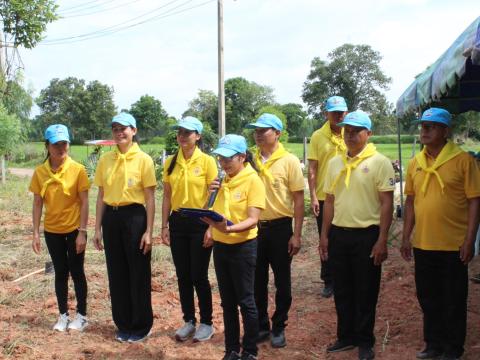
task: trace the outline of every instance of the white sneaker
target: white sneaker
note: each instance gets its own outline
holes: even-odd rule
[[[181,328],[176,331],[175,336],[176,340],[179,341],[184,341],[188,339],[190,337],[194,335],[196,328],[192,321],[187,321]]]
[[[69,318],[67,314],[65,313],[66,314],[61,314],[58,319],[56,324],[54,325],[53,330],[55,330],[61,332],[65,332],[67,328],[69,322]]]
[[[82,315],[79,313],[77,313],[75,319],[68,324],[68,329],[70,330],[83,331],[88,325],[87,317]]]

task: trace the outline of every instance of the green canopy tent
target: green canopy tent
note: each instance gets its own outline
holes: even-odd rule
[[[400,133],[400,118],[407,116],[417,117],[420,112],[429,107],[440,107],[448,110],[453,114],[458,114],[469,111],[480,111],[480,16],[453,42],[453,43],[438,59],[414,80],[397,101],[396,106],[398,141],[398,146],[400,169],[402,168]],[[403,211],[403,174],[400,170],[400,203]]]

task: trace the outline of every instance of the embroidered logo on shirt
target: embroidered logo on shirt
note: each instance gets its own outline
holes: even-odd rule
[[[364,173],[367,173],[371,170],[368,168],[369,167],[365,165],[362,169],[363,174]]]
[[[201,173],[201,168],[197,166],[198,167],[196,167],[193,169],[193,173],[195,176],[199,176]]]
[[[234,193],[233,198],[236,200],[240,200],[241,198],[241,193],[242,192],[238,191]]]
[[[130,178],[128,180],[128,187],[132,187],[134,184],[134,179]]]

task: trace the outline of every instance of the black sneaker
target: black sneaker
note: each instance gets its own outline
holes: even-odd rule
[[[286,341],[284,329],[281,330],[277,332],[276,331],[272,332],[270,340],[271,340],[271,346],[274,348],[281,348],[286,346]]]
[[[243,360],[257,360],[257,356],[249,353],[247,352],[243,352],[240,359]]]
[[[329,285],[324,285],[326,286],[322,289],[321,296],[325,298],[329,298],[333,295],[334,291],[333,286],[332,284],[327,284]]]
[[[338,340],[335,343],[327,347],[327,353],[332,353],[346,351],[354,349],[356,347],[352,343]]]
[[[225,355],[222,360],[239,360],[241,359],[240,354],[234,351],[232,351],[230,352],[225,354]]]
[[[258,334],[257,341],[257,343],[260,343],[269,339],[270,337],[270,330],[260,330]]]
[[[130,336],[130,334],[122,331],[118,330],[115,335],[115,340],[119,341],[120,342],[127,342],[129,340]]]
[[[361,360],[371,360],[375,358],[375,354],[372,348],[370,347],[359,347],[358,354],[358,359]]]
[[[416,353],[416,358],[419,359],[436,359],[442,355],[442,351],[441,350],[430,347],[427,346],[424,350],[421,351]]]

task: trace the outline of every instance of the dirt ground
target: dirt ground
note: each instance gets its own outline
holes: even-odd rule
[[[37,274],[17,283],[12,281],[41,267],[49,260],[45,248],[40,256],[34,255],[30,247],[31,224],[29,214],[0,211],[0,358],[11,359],[159,359],[206,360],[221,359],[223,355],[223,334],[222,315],[216,281],[212,268],[210,275],[214,297],[214,325],[217,333],[210,342],[195,344],[191,342],[177,343],[173,337],[174,331],[182,322],[175,275],[168,248],[156,246],[153,255],[153,308],[155,317],[152,335],[146,342],[138,344],[122,344],[113,340],[114,325],[111,319],[109,297],[103,253],[98,253],[89,243],[86,256],[86,271],[89,285],[88,310],[90,325],[84,333],[55,333],[52,328],[57,316],[56,300],[54,295],[52,275]],[[317,239],[313,223],[310,219],[305,226],[305,235],[302,249],[293,262],[293,303],[286,332],[288,344],[285,349],[272,349],[267,342],[259,346],[259,359],[286,359],[290,360],[327,359],[344,360],[357,358],[357,350],[331,355],[325,353],[326,346],[336,339],[336,318],[333,299],[324,299],[319,296],[322,285],[319,279],[319,261],[316,248]],[[415,351],[422,349],[422,318],[415,295],[412,266],[401,259],[396,248],[391,248],[388,260],[384,263],[375,330],[377,341],[375,349],[378,359],[394,360],[415,359]],[[468,315],[468,332],[464,360],[480,359],[480,285],[470,284]],[[471,273],[480,272],[480,259],[475,259],[470,268]],[[70,305],[73,314],[75,303],[71,288]],[[89,226],[93,227],[93,217]]]

